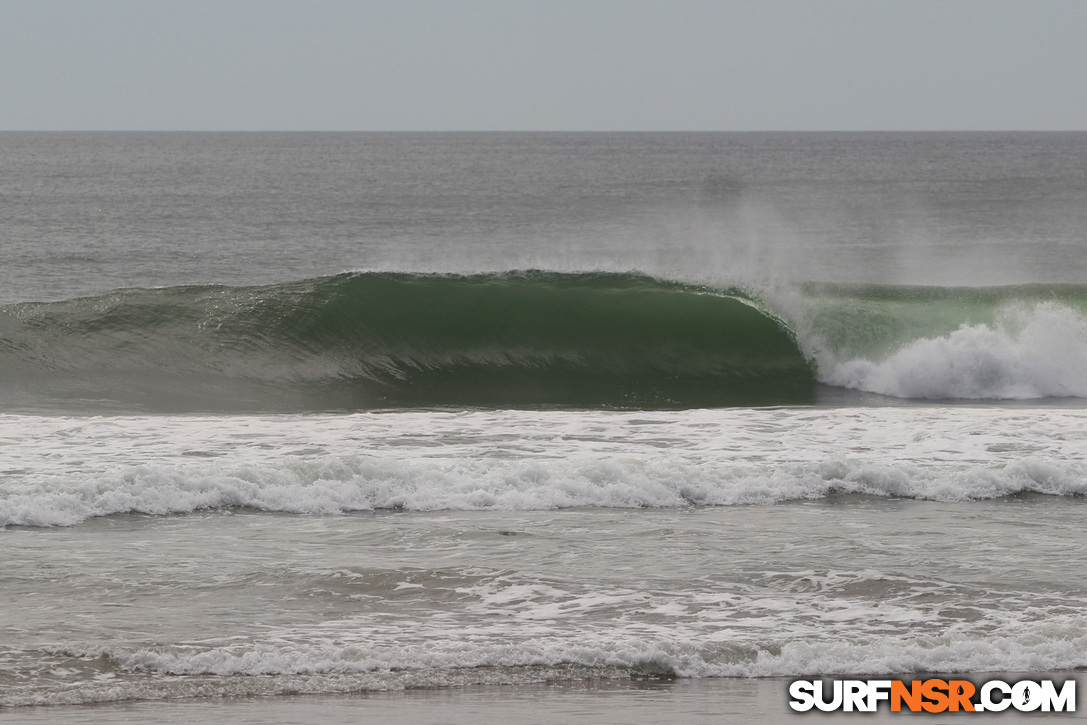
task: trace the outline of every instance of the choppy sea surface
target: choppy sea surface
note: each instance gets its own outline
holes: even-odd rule
[[[1080,552],[1087,543],[1087,134],[51,134],[0,134],[0,590],[0,717],[101,703],[227,702],[221,698],[451,689],[659,683],[842,674],[1066,672],[1087,666],[1087,589]],[[704,690],[673,686],[676,697],[707,698]]]

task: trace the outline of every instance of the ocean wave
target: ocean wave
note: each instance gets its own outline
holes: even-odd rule
[[[741,291],[709,289],[627,274],[572,274],[526,272],[469,276],[355,273],[262,287],[186,287],[152,290],[122,290],[102,296],[55,303],[23,304],[0,309],[0,368],[9,405],[86,408],[99,405],[158,410],[355,410],[413,406],[666,408],[811,402],[815,385],[811,369],[786,326]]]
[[[167,515],[214,509],[242,508],[300,514],[334,514],[363,511],[542,510],[585,507],[606,508],[662,508],[751,505],[852,494],[946,501],[968,501],[1031,493],[1061,496],[1087,494],[1087,469],[1081,463],[1029,457],[998,465],[930,465],[833,457],[821,462],[774,466],[735,465],[665,459],[659,461],[590,458],[579,460],[401,460],[377,457],[342,457],[328,456],[277,465],[256,464],[192,466],[148,465],[125,468],[114,473],[0,485],[0,526],[70,526],[92,518],[124,513]]]
[[[818,401],[820,384],[903,398],[938,399],[1014,399],[1087,396],[1087,289],[1070,285],[985,288],[854,287],[845,285],[800,285],[743,289],[680,283],[637,274],[528,271],[469,275],[360,272],[259,287],[184,287],[123,291],[53,303],[27,303],[0,308],[0,406],[9,410],[215,412],[364,410],[413,407],[651,409],[812,404]]]
[[[402,411],[320,415],[79,417],[0,415],[0,438],[13,455],[0,473],[0,525],[65,526],[122,512],[160,515],[236,507],[311,515],[381,510],[542,510],[577,507],[617,508],[752,505],[853,494],[947,501],[981,500],[1025,493],[1065,496],[1087,494],[1084,411],[1043,408],[911,407],[897,408],[735,408],[687,411]]]

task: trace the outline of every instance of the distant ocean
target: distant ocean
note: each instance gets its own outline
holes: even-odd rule
[[[1070,671],[1087,666],[1087,507],[1087,133],[352,134],[0,133],[0,675],[0,717],[47,717],[51,706],[413,691],[688,682],[724,678]],[[89,723],[104,711],[74,709]]]

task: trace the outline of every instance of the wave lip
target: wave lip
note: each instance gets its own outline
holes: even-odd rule
[[[630,274],[576,274],[526,272],[471,275],[355,273],[262,287],[185,287],[151,290],[123,290],[92,298],[0,308],[0,362],[8,406],[100,406],[144,410],[359,410],[394,407],[461,406],[492,407],[668,408],[812,403],[815,383],[811,367],[784,324],[739,290],[714,290]]]

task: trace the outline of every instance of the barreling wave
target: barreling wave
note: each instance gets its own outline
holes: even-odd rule
[[[661,408],[803,403],[813,400],[814,374],[788,327],[739,290],[718,291],[635,275],[527,272],[465,276],[380,273],[354,273],[261,287],[188,287],[122,290],[105,295],[53,303],[29,303],[0,308],[0,366],[5,396],[9,405],[102,404],[153,410],[351,410],[414,406]]]
[[[387,273],[355,273],[256,287],[195,286],[120,290],[99,296],[46,303],[26,303],[0,308],[0,408],[11,410],[262,411],[319,411],[419,407],[556,407],[636,409],[810,404],[829,386],[911,399],[1019,399],[1087,397],[1087,287],[1042,285],[973,289],[877,286],[815,285],[759,293],[686,284],[636,274],[526,272],[467,275]]]

